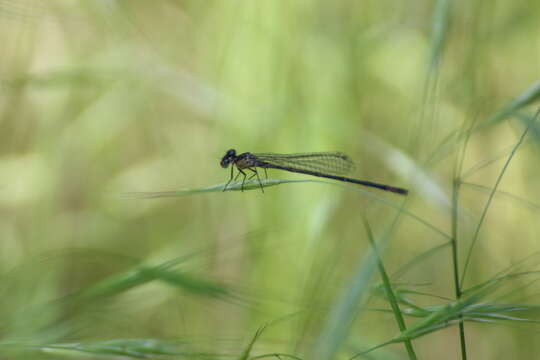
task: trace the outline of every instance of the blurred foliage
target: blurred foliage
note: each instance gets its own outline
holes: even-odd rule
[[[457,359],[465,351],[471,358],[530,359],[537,354],[539,193],[539,128],[534,115],[539,97],[540,3],[536,1],[337,1],[114,0],[78,1],[0,0],[0,282],[0,358],[135,358],[238,359],[420,358]],[[258,152],[344,151],[357,162],[355,177],[410,188],[408,199],[350,185],[335,186],[305,176],[271,171],[264,195],[252,180],[243,191],[221,191],[230,173],[219,166],[220,157],[229,149]]]

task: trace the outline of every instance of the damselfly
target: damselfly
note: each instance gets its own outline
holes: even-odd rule
[[[357,184],[403,195],[408,195],[408,190],[401,188],[383,184],[341,176],[351,171],[354,167],[354,162],[346,155],[339,152],[331,152],[284,154],[262,153],[255,154],[247,152],[238,155],[234,149],[229,149],[221,160],[221,167],[226,168],[231,164],[231,175],[229,180],[223,190],[224,192],[232,181],[243,175],[241,187],[242,191],[248,174],[243,170],[248,170],[253,173],[249,178],[256,177],[263,192],[264,190],[257,169],[257,168],[263,168],[267,179],[267,169],[275,169],[304,174],[341,181]],[[239,171],[234,177],[234,166]]]

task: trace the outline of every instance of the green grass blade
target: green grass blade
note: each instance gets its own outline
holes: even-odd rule
[[[360,186],[349,185],[344,183],[321,180],[286,180],[266,179],[261,181],[263,187],[273,186],[290,183],[316,183],[329,184],[349,190],[355,191],[379,201],[385,205],[399,211],[405,216],[409,217],[430,229],[445,239],[450,239],[450,236],[443,231],[414,213],[402,208],[402,206],[394,203],[379,195],[377,191],[366,190]],[[222,192],[225,184],[218,184],[202,188],[163,192],[132,192],[121,194],[122,198],[133,199],[150,199],[176,197],[187,196],[201,193]],[[260,186],[258,181],[254,180],[250,180],[245,182],[244,190],[256,190],[260,191]],[[241,182],[233,182],[228,186],[227,191],[231,190],[236,191],[241,191]]]
[[[540,98],[540,80],[539,82],[534,83],[521,94],[512,100],[504,107],[500,111],[493,115],[484,123],[486,126],[490,126],[499,122],[514,114],[519,110],[533,103]]]
[[[430,67],[430,71],[434,71],[438,68],[442,58],[448,34],[450,13],[450,0],[438,0],[436,4],[434,19],[432,30],[432,37],[431,50],[432,48]]]
[[[132,192],[121,194],[121,197],[135,199],[153,199],[158,198],[179,197],[202,193],[223,192],[226,183],[223,183],[201,188],[189,189],[173,191],[159,192]],[[245,191],[256,190],[261,191],[260,183],[256,180],[247,180],[242,189],[242,182],[231,182],[227,187],[226,191]],[[269,187],[289,183],[320,182],[324,181],[304,180],[289,180],[269,179],[265,179],[260,181],[263,187]]]
[[[496,181],[487,201],[476,228],[470,245],[468,250],[466,259],[464,263],[464,268],[461,277],[460,284],[463,284],[470,262],[473,250],[478,238],[481,228],[483,224],[489,208],[500,183],[519,147],[520,147],[529,131],[533,123],[531,122],[522,134],[519,140],[514,147],[503,167]],[[536,113],[535,118],[537,118],[540,113],[540,108]]]
[[[403,265],[396,271],[393,273],[392,277],[396,279],[404,275],[408,271],[412,268],[421,264],[426,259],[436,254],[440,251],[451,245],[450,241],[436,246],[431,248],[416,256]]]
[[[377,265],[380,273],[387,298],[390,303],[395,319],[401,332],[406,331],[406,325],[395,295],[390,279],[387,273],[381,258],[370,225],[364,214],[362,217],[367,236],[377,261]],[[406,350],[410,359],[418,359],[410,340],[404,341]]]
[[[518,196],[508,192],[500,190],[497,190],[495,194],[496,197],[502,197],[517,202],[535,212],[540,212],[540,205],[527,199]],[[483,185],[468,182],[464,182],[462,185],[481,192],[490,194],[493,189]]]
[[[178,288],[194,295],[204,296],[214,298],[226,298],[232,295],[228,289],[224,286],[215,282],[200,278],[175,270],[160,265],[158,266],[139,266],[129,271],[111,276],[87,288],[75,295],[75,299],[88,301],[106,297],[113,296],[154,281],[160,281]]]
[[[517,112],[527,106],[533,103],[540,98],[540,82],[536,82],[522,93],[512,100],[500,110],[491,116],[485,121],[476,126],[472,131],[474,133],[499,123],[511,116],[516,115]],[[463,132],[459,129],[448,134],[439,144],[431,154],[426,163],[428,167],[438,163],[447,156],[453,154],[454,149],[458,146],[459,142],[463,141],[469,134]],[[518,117],[527,124],[531,122],[526,120],[522,115]],[[536,124],[533,130],[540,134],[540,130],[536,130]],[[540,139],[540,135],[536,137]]]
[[[257,341],[262,334],[266,328],[266,326],[257,329],[257,330],[249,343],[239,358],[239,360],[247,360],[250,358],[250,354],[256,341]]]
[[[117,339],[101,342],[91,342],[69,343],[42,345],[36,346],[35,350],[51,355],[60,355],[64,357],[74,356],[94,356],[106,358],[155,359],[170,359],[174,358],[191,359],[214,359],[233,358],[233,355],[198,351],[194,350],[187,350],[191,347],[186,342],[162,340],[158,339]]]
[[[370,282],[376,270],[376,258],[370,250],[359,262],[354,276],[345,288],[347,289],[336,302],[333,307],[317,343],[317,345],[312,358],[324,360],[329,359],[333,359],[346,339],[351,326],[358,313],[358,309],[366,302]]]

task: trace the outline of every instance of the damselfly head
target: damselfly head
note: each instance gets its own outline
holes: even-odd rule
[[[233,149],[229,149],[223,157],[220,163],[222,168],[226,168],[228,167],[230,163],[234,162],[234,161],[236,157],[236,151]]]

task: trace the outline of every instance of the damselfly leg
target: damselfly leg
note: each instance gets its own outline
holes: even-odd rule
[[[227,182],[223,189],[223,192],[226,191],[226,190],[228,186],[231,182],[233,179],[234,173],[233,175],[234,171],[234,166],[231,166],[231,172],[229,181]]]
[[[256,176],[262,192],[264,193],[264,189],[260,178],[256,169],[257,168],[247,168],[250,170],[254,172],[254,173],[250,178],[250,179],[254,176]],[[265,170],[266,172],[266,169]]]
[[[244,187],[244,185],[247,175],[242,169],[238,168],[237,169],[239,172],[235,179],[236,182],[236,178],[240,175],[240,172],[243,176],[243,179],[241,185],[241,190],[243,193]]]

